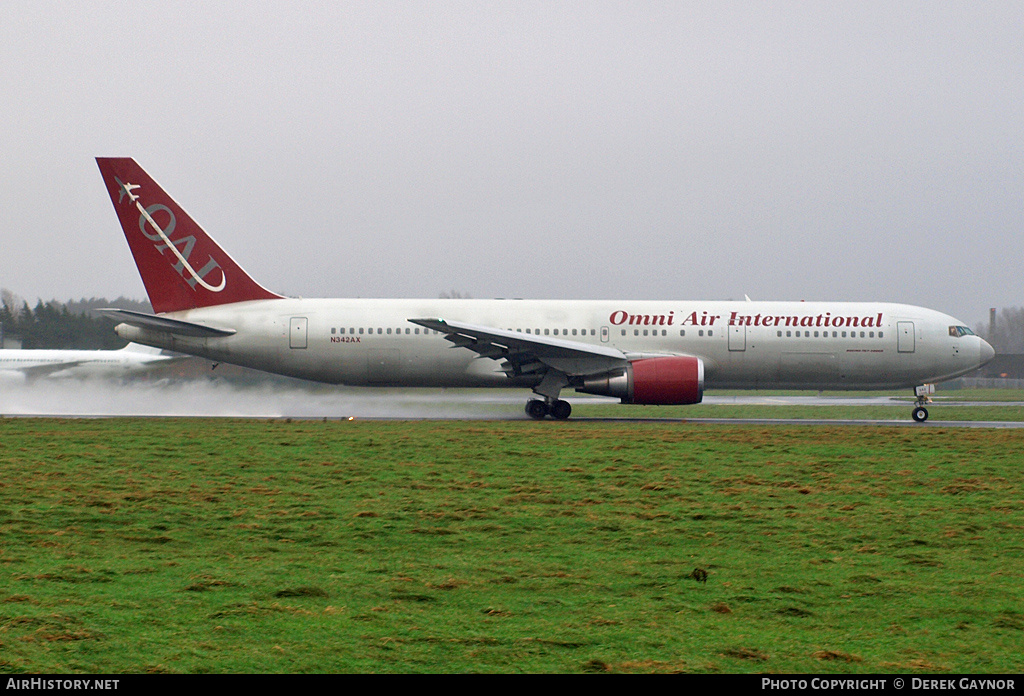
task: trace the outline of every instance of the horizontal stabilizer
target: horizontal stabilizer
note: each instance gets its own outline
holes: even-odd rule
[[[115,320],[140,328],[164,332],[176,335],[196,337],[220,337],[233,335],[237,332],[233,329],[215,327],[161,316],[128,310],[110,308],[96,309],[96,311]]]

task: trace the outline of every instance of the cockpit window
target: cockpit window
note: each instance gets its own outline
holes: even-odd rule
[[[958,337],[970,335],[976,335],[969,327],[961,326],[949,326],[949,335],[952,337]]]

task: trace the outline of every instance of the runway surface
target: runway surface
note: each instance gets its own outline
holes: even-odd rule
[[[240,388],[229,383],[209,382],[153,383],[142,382],[123,385],[94,381],[54,380],[0,387],[0,415],[7,417],[206,417],[330,419],[526,420],[523,407],[530,394],[524,390],[467,390],[335,388],[308,389],[270,385]],[[1023,428],[1024,422],[941,420],[943,405],[994,405],[990,402],[958,402],[944,399],[930,407],[932,419],[921,425],[910,420],[911,401],[882,396],[813,396],[719,395],[704,397],[704,405],[819,406],[864,406],[897,405],[906,407],[906,419],[882,420],[859,420],[680,417],[675,409],[672,417],[631,417],[629,406],[622,406],[622,415],[596,418],[572,417],[575,422],[662,422],[824,425],[852,425],[981,428]],[[568,396],[571,404],[618,403],[613,399],[584,396]],[[1021,405],[999,401],[996,405]]]
[[[1016,429],[1024,428],[1024,422],[1016,421],[947,421],[929,420],[923,423],[917,423],[908,417],[907,420],[808,419],[725,418],[573,418],[577,421],[630,422],[672,422],[702,424],[749,424],[772,425],[805,425],[854,426],[902,426],[920,428],[983,428]]]

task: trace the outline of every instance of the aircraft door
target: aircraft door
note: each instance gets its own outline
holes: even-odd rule
[[[609,327],[603,325],[600,330],[600,339],[602,343],[606,343],[609,341],[610,331]]]
[[[307,325],[308,321],[306,317],[292,317],[290,321],[290,327],[289,338],[290,348],[295,349],[307,349]]]
[[[728,342],[728,351],[745,351],[746,345],[746,324],[729,325]]]
[[[915,352],[915,329],[913,321],[899,321],[897,324],[897,336],[898,344],[897,348],[899,353],[911,353]]]

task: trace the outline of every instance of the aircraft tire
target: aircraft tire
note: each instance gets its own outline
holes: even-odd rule
[[[564,420],[569,418],[572,409],[571,406],[567,401],[558,399],[552,403],[549,408],[549,414],[553,419],[560,420]]]
[[[525,411],[528,416],[536,420],[544,419],[548,414],[548,405],[543,401],[535,399],[530,399],[525,406]]]
[[[917,407],[913,409],[912,414],[913,419],[917,422],[925,422],[929,416],[927,409],[923,407]]]

